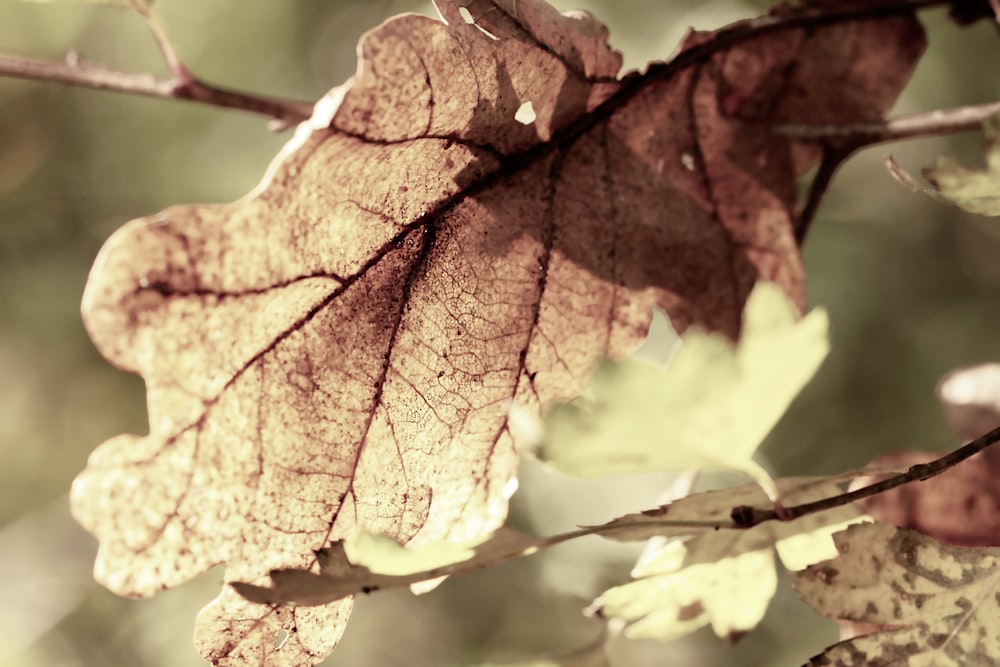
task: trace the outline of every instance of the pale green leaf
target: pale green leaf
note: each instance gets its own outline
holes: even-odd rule
[[[785,522],[769,521],[745,530],[725,522],[735,503],[763,507],[769,502],[757,484],[748,485],[690,496],[654,511],[623,517],[602,526],[604,535],[633,538],[680,534],[672,525],[658,531],[654,521],[671,519],[680,522],[685,518],[719,521],[713,531],[698,525],[695,537],[686,541],[670,541],[645,554],[633,572],[634,581],[607,591],[593,603],[605,616],[619,617],[630,623],[626,630],[627,636],[670,640],[709,625],[718,636],[732,638],[750,630],[761,621],[777,586],[775,548],[787,569],[799,569],[836,553],[831,534],[848,523],[865,519],[856,506],[846,505]],[[788,506],[815,501],[839,494],[840,488],[824,477],[777,480],[782,499]]]
[[[973,213],[985,216],[1000,216],[1000,113],[983,122],[983,149],[986,166],[985,170],[972,169],[946,157],[941,157],[935,167],[922,169],[922,174],[932,187],[923,184],[904,170],[891,158],[886,159],[891,174],[902,184],[910,189],[924,193],[940,201],[951,204]]]
[[[685,552],[684,543],[672,542],[654,559],[633,573],[639,580],[606,591],[595,602],[605,615],[621,618],[633,622],[624,630],[627,637],[638,638],[673,639],[690,633],[708,624],[721,637],[735,636],[756,626],[762,618],[778,584],[772,550],[752,551],[714,562],[682,567]]]
[[[398,576],[403,576],[451,565],[472,558],[475,554],[474,547],[479,546],[484,540],[459,543],[445,542],[436,542],[416,547],[412,547],[401,545],[391,537],[372,533],[367,531],[359,531],[344,542],[345,553],[350,562],[356,565],[366,567],[371,573]]]
[[[635,360],[603,364],[596,372],[591,388],[592,397],[555,408],[546,420],[546,433],[541,456],[563,471],[583,476],[594,476],[663,470],[688,470],[706,468],[740,469],[766,484],[769,477],[751,456],[793,399],[813,375],[828,352],[826,313],[817,309],[798,322],[794,309],[779,288],[762,282],[753,289],[744,312],[743,334],[736,347],[722,336],[697,331],[687,336],[665,369]]]
[[[871,518],[866,515],[862,515],[852,506],[847,506],[851,508],[843,513],[855,513],[853,517],[839,521],[834,521],[827,525],[821,525],[799,533],[778,539],[774,545],[783,565],[787,570],[794,571],[802,570],[813,564],[833,558],[837,555],[836,546],[832,538],[834,534],[845,529],[849,526]],[[822,513],[810,516],[832,518],[833,514]]]
[[[890,627],[883,631],[841,642],[814,659],[814,664],[845,666],[867,664],[925,666],[1000,665],[1000,548],[973,548],[948,546],[920,533],[883,524],[862,524],[838,533],[834,538],[839,554],[836,558],[791,575],[801,596],[825,616]]]

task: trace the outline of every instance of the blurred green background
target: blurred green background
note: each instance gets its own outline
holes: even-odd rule
[[[97,545],[68,515],[66,492],[91,450],[110,435],[146,431],[142,382],[112,369],[94,352],[79,321],[78,304],[91,262],[105,237],[125,221],[175,203],[232,200],[252,188],[287,135],[272,134],[262,118],[196,105],[0,78],[0,467],[0,666],[202,665],[190,645],[194,615],[217,591],[222,575],[217,571],[150,601],[120,600],[90,582],[90,568]],[[889,150],[909,169],[931,163],[942,151],[976,162],[979,138],[969,135],[873,149],[857,157],[839,174],[805,247],[810,301],[831,310],[834,350],[818,376],[766,443],[765,456],[779,474],[828,473],[862,465],[881,452],[907,448],[941,449],[955,444],[932,394],[937,378],[956,366],[1000,358],[1000,224],[965,215],[897,187],[880,164]],[[579,611],[605,586],[625,580],[637,549],[593,540],[563,546],[533,559],[447,582],[426,597],[388,591],[360,600],[341,646],[329,662],[339,665],[473,665],[578,647],[598,631]],[[405,11],[433,12],[425,2],[367,0],[162,0],[158,8],[186,64],[201,77],[227,86],[312,101],[353,73],[357,36],[389,15]],[[143,20],[129,11],[85,4],[39,4],[0,0],[0,52],[61,60],[72,49],[89,61],[133,72],[166,73]],[[836,628],[802,608],[786,590],[759,630],[731,648],[705,632],[672,644],[621,641],[614,650],[615,665],[795,665],[834,639]],[[931,47],[897,109],[900,113],[1000,99],[1000,70],[982,64],[1000,62],[996,27],[956,28],[938,11],[926,13]],[[653,504],[670,481],[666,476],[587,482],[567,480],[528,461],[513,511],[520,521],[545,532],[598,521]],[[761,12],[761,2],[580,0],[554,3],[562,9],[586,7],[607,23],[630,68],[670,54],[689,25],[707,29]]]

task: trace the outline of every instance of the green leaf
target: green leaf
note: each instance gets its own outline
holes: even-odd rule
[[[610,589],[598,598],[595,603],[605,615],[622,618],[633,623],[626,628],[625,635],[631,638],[675,639],[710,624],[718,636],[734,637],[756,626],[762,618],[777,586],[777,578],[771,550],[761,550],[744,553],[715,562],[684,567],[685,548],[683,543],[671,542],[653,559],[632,571],[637,581]]]
[[[401,545],[391,537],[360,530],[344,542],[344,553],[352,564],[365,567],[374,574],[401,576],[432,570],[465,561],[475,556],[474,547],[479,546],[484,540],[463,543],[437,542],[415,547]]]
[[[801,568],[837,553],[830,536],[847,524],[865,519],[855,506],[847,505],[786,522],[771,521],[743,531],[732,526],[702,532],[688,541],[672,540],[646,553],[633,572],[634,581],[608,590],[597,599],[593,606],[607,616],[618,617],[630,623],[625,632],[628,637],[670,640],[709,625],[718,636],[733,639],[750,630],[760,622],[777,587],[775,549],[787,569]],[[768,501],[757,484],[689,496],[655,512],[625,516],[601,527],[617,526],[620,534],[648,537],[655,534],[654,517],[678,520],[686,516],[700,516],[700,506],[716,517],[742,501],[758,506]],[[778,480],[782,500],[789,505],[809,502],[839,494],[840,488],[821,477]]]
[[[887,166],[894,177],[903,185],[915,191],[922,192],[940,201],[954,205],[973,213],[985,216],[1000,216],[1000,113],[983,122],[983,149],[986,166],[986,171],[968,168],[947,157],[940,157],[936,167],[923,169],[922,174],[932,187],[925,186],[900,167],[891,157],[887,159]]]
[[[545,421],[546,431],[541,456],[560,469],[583,477],[663,470],[689,470],[703,468],[730,468],[744,471],[765,484],[770,479],[751,456],[804,385],[809,381],[828,352],[826,313],[817,309],[798,322],[795,310],[779,288],[766,283],[757,284],[746,304],[742,337],[736,346],[720,335],[696,332],[687,336],[665,369],[634,360],[604,364],[596,371],[589,398],[554,408]]]
[[[822,665],[868,665],[955,666],[1000,664],[1000,548],[973,548],[948,546],[920,533],[883,524],[861,524],[834,535],[839,556],[793,575],[795,587],[806,601],[826,616],[859,622],[888,626],[884,631],[847,640],[829,648],[810,664]]]

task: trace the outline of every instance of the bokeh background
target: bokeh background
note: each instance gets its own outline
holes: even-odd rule
[[[93,447],[119,432],[146,433],[142,382],[110,367],[94,352],[80,322],[78,305],[91,263],[104,238],[126,221],[176,203],[230,201],[252,188],[287,135],[270,133],[260,117],[184,103],[0,78],[0,578],[0,667],[193,666],[202,664],[190,645],[194,614],[219,590],[219,570],[148,601],[121,600],[93,584],[89,573],[97,545],[68,515],[67,490]],[[824,305],[831,313],[833,352],[820,373],[765,444],[765,457],[778,474],[830,473],[862,465],[881,452],[910,448],[941,449],[956,445],[932,394],[938,377],[953,367],[1000,358],[1000,223],[965,215],[896,186],[880,163],[890,150],[909,169],[931,163],[941,152],[979,161],[977,136],[966,135],[874,149],[854,158],[838,177],[805,246],[810,303]],[[625,580],[637,550],[592,539],[563,546],[535,558],[450,581],[425,597],[389,591],[361,599],[332,665],[490,665],[581,646],[598,630],[579,610],[606,586]],[[356,40],[362,32],[399,11],[434,12],[427,3],[399,0],[162,0],[157,6],[186,64],[201,77],[227,86],[306,100],[313,100],[354,72]],[[78,3],[34,3],[0,0],[0,52],[57,59],[74,50],[90,61],[130,71],[166,74],[143,19],[126,10]],[[615,665],[796,665],[834,639],[837,630],[783,590],[760,629],[732,647],[703,632],[674,644],[622,641],[613,648]],[[1000,48],[996,26],[955,27],[939,9],[925,13],[931,47],[896,111],[910,112],[1000,99]],[[512,512],[519,523],[546,532],[604,520],[654,503],[671,481],[663,475],[585,483],[560,477],[529,461]],[[761,12],[762,2],[684,0],[555,2],[562,9],[587,8],[607,23],[629,69],[670,55],[689,26],[708,29]]]

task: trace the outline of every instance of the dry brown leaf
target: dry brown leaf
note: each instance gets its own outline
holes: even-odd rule
[[[1000,546],[1000,469],[995,458],[986,457],[987,452],[981,452],[942,474],[930,479],[909,484],[866,499],[860,503],[865,510],[879,521],[903,528],[910,528],[933,537],[946,544],[964,546]],[[874,460],[873,465],[911,466],[926,463],[939,457],[941,453],[909,451],[890,454]],[[851,487],[855,489],[883,479],[887,476],[859,478]]]
[[[322,100],[252,194],[233,204],[176,207],[126,225],[107,242],[92,272],[82,306],[88,331],[105,357],[147,380],[150,435],[114,437],[99,448],[73,487],[73,513],[101,541],[95,576],[117,594],[146,597],[225,562],[226,579],[263,582],[271,569],[316,567],[315,551],[362,528],[418,543],[467,539],[489,532],[503,522],[517,459],[506,417],[511,400],[536,408],[579,392],[595,359],[626,354],[643,338],[653,302],[667,309],[679,329],[695,322],[735,336],[744,299],[760,276],[778,284],[802,305],[802,269],[790,224],[795,172],[805,166],[799,149],[768,133],[757,121],[857,121],[880,116],[901,89],[923,44],[919,26],[908,18],[773,32],[699,60],[690,56],[617,81],[620,57],[606,46],[606,29],[587,16],[561,16],[539,0],[439,1],[443,22],[408,14],[391,20],[364,36],[357,76]],[[350,601],[304,610],[250,604],[228,588],[199,615],[196,644],[213,664],[312,665],[335,646],[349,613]],[[529,100],[536,118],[524,125],[514,115]]]
[[[1000,546],[1000,449],[994,445],[938,476],[864,499],[861,504],[877,520],[903,528],[915,529],[946,544],[964,546]],[[989,363],[958,369],[949,373],[938,383],[937,394],[950,423],[962,439],[970,440],[1000,426],[1000,364]],[[927,463],[941,456],[942,452],[903,451],[888,454],[874,460],[871,465],[905,467]],[[859,488],[888,477],[865,477],[856,479],[851,488]]]

